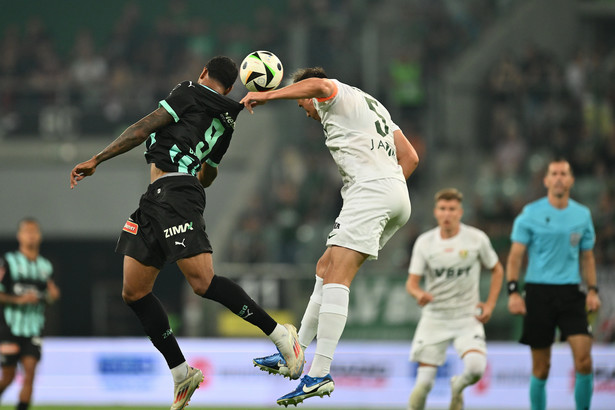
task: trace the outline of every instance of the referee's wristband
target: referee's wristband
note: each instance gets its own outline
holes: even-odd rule
[[[598,291],[598,287],[594,285],[595,286],[588,286],[587,288],[588,292],[593,290],[596,294],[600,293]]]
[[[511,295],[513,293],[519,293],[518,281],[513,281],[515,280],[507,282],[507,289],[508,295]]]

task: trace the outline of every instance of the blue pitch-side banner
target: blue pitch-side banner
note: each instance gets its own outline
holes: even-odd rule
[[[170,373],[163,359],[147,339],[119,338],[47,338],[43,345],[43,358],[37,375],[34,396],[34,404],[107,405],[169,405],[172,400],[173,387]],[[275,399],[295,388],[297,382],[263,373],[252,366],[252,358],[273,353],[274,347],[267,339],[179,339],[189,364],[202,369],[206,379],[190,403],[199,406],[215,405],[238,406],[275,406]],[[416,366],[408,361],[410,343],[362,342],[340,342],[331,372],[337,386],[331,397],[309,399],[309,406],[320,406],[346,408],[405,409],[414,381]],[[480,382],[466,389],[465,400],[467,408],[485,408],[528,409],[528,385],[531,366],[529,349],[517,344],[490,343],[487,372]],[[569,346],[554,345],[551,372],[547,387],[549,409],[574,409],[574,373]],[[595,373],[592,409],[612,409],[615,402],[615,346],[595,345],[593,351]],[[436,383],[428,399],[428,408],[448,408],[450,377],[461,371],[462,363],[451,349],[446,364],[439,369]],[[20,375],[3,396],[3,404],[16,401],[22,379]],[[312,357],[308,354],[308,366]],[[314,345],[307,352],[313,352]]]

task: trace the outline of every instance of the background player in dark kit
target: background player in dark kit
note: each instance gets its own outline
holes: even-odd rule
[[[16,373],[17,363],[21,364],[24,375],[17,410],[29,409],[37,365],[41,359],[42,335],[45,319],[45,305],[55,302],[60,296],[60,292],[52,278],[53,268],[51,262],[39,254],[42,237],[38,221],[33,218],[24,218],[18,223],[17,236],[19,250],[12,252],[8,252],[0,258],[0,303],[2,307],[2,315],[0,315],[0,352],[2,371],[0,382],[0,396],[13,381]]]

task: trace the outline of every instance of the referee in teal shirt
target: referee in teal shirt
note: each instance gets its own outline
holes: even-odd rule
[[[585,410],[590,408],[593,386],[591,350],[592,338],[586,311],[594,311],[600,308],[593,250],[595,235],[590,210],[570,198],[570,190],[574,182],[574,177],[569,163],[562,158],[550,162],[544,180],[547,196],[526,205],[515,220],[511,235],[512,245],[509,253],[506,272],[509,298],[508,307],[512,314],[524,315],[522,336],[519,342],[530,346],[533,366],[530,384],[531,410],[546,410],[546,383],[549,373],[552,345],[554,341],[556,327],[560,331],[561,339],[568,342],[572,351],[576,373],[575,384],[576,410]],[[528,263],[525,280],[525,299],[521,296],[518,281],[524,255],[527,249]],[[583,273],[587,286],[587,295],[579,289]]]

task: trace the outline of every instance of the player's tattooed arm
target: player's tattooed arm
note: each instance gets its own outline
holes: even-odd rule
[[[102,151],[88,160],[76,165],[70,173],[70,186],[72,190],[77,184],[77,183],[86,177],[93,175],[98,165],[102,162],[128,151],[144,142],[148,138],[150,134],[172,122],[174,118],[163,108],[159,108],[129,127],[117,138]]]
[[[134,124],[129,127],[117,138],[95,157],[97,164],[128,151],[144,142],[148,138],[150,134],[163,127],[169,124],[173,121],[172,117],[164,108],[160,107]]]

